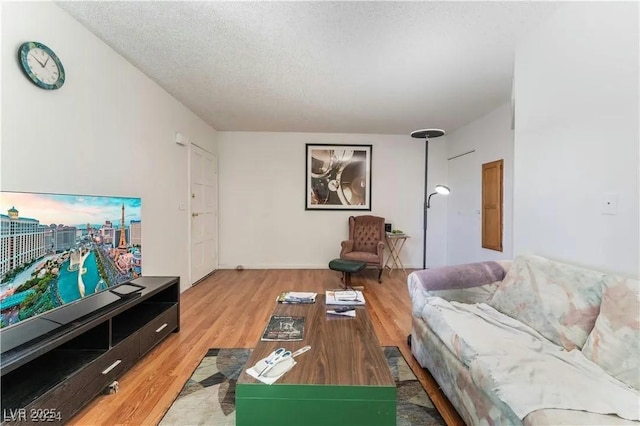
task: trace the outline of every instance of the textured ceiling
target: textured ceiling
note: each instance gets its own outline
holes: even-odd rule
[[[437,127],[451,131],[477,118],[510,99],[515,45],[519,37],[554,11],[560,3],[552,2],[149,2],[76,1],[57,4],[217,130],[407,134],[418,128]]]

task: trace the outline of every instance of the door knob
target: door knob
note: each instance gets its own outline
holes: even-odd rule
[[[197,213],[192,213],[192,217],[196,217],[200,214]]]

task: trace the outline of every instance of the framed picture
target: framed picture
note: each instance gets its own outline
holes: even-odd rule
[[[346,145],[332,144],[326,145],[306,144],[306,179],[305,192],[306,210],[371,210],[371,169],[372,145]]]

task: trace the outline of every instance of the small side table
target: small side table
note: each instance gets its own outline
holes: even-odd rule
[[[385,263],[384,269],[389,268],[389,275],[391,275],[392,270],[397,269],[401,269],[406,274],[405,269],[400,259],[400,254],[405,243],[409,236],[405,234],[394,234],[387,231],[386,236],[387,244],[390,250],[390,255]],[[387,266],[391,260],[392,262],[391,266]]]

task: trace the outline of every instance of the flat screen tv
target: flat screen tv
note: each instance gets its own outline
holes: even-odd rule
[[[16,192],[1,191],[0,199],[0,328],[11,327],[19,322],[111,288],[141,275],[142,268],[141,198]]]

